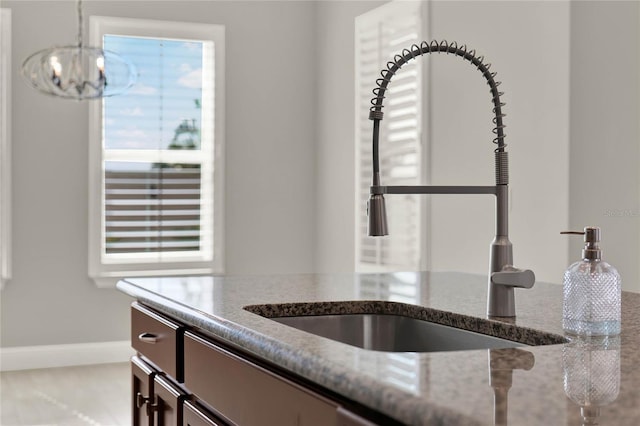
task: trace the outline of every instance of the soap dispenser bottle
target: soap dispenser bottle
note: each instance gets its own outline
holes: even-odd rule
[[[582,336],[595,336],[616,335],[620,333],[621,327],[621,280],[620,276],[615,268],[602,260],[602,252],[598,244],[600,240],[600,227],[585,227],[583,232],[563,232],[563,234],[573,234],[584,235],[585,246],[582,251],[582,260],[573,264],[565,271],[563,286],[563,327],[566,332]]]

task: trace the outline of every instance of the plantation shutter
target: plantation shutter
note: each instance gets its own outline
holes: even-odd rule
[[[200,251],[201,185],[200,165],[196,165],[190,168],[172,167],[161,167],[147,171],[109,170],[108,165],[105,174],[105,248],[107,254],[118,253],[134,253],[176,251]]]
[[[421,268],[423,249],[422,199],[416,195],[395,195],[385,196],[389,227],[389,237],[367,237],[367,220],[366,203],[368,199],[372,173],[372,121],[368,119],[369,108],[376,79],[380,77],[380,72],[393,57],[404,49],[422,41],[420,5],[394,1],[356,19],[356,118],[357,170],[356,181],[357,203],[356,268],[361,271],[415,270]],[[421,145],[422,93],[422,61],[412,61],[405,65],[394,77],[389,86],[384,105],[384,118],[380,124],[380,172],[382,185],[419,185],[422,180],[423,149]]]
[[[138,89],[134,88],[131,94],[104,100],[105,131],[104,152],[104,255],[134,258],[138,256],[159,261],[191,254],[200,256],[204,255],[202,240],[211,240],[212,227],[203,225],[202,221],[212,203],[213,190],[204,177],[211,174],[213,157],[211,148],[213,144],[203,118],[211,110],[213,92],[203,90],[203,64],[213,62],[213,44],[200,41],[105,35],[104,41],[105,48],[119,52],[133,60],[140,73]],[[122,136],[128,130],[132,134]]]

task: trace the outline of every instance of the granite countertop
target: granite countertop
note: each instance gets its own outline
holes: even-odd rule
[[[223,340],[347,398],[356,401],[403,423],[414,425],[444,424],[581,425],[583,420],[579,403],[587,406],[582,412],[591,415],[598,414],[598,425],[640,425],[640,294],[623,292],[622,334],[617,338],[594,342],[573,339],[569,343],[509,349],[422,353],[403,352],[395,353],[362,349],[303,332],[247,311],[244,306],[254,305],[253,310],[265,314],[274,311],[268,304],[287,304],[283,315],[310,313],[305,307],[346,312],[363,307],[363,300],[369,305],[389,301],[435,309],[438,317],[465,327],[471,324],[499,335],[545,343],[540,332],[561,335],[562,287],[554,284],[538,283],[530,290],[516,290],[516,320],[508,322],[475,320],[486,317],[487,284],[485,276],[457,273],[401,273],[375,274],[133,278],[120,281],[117,288],[143,303]],[[336,304],[324,302],[354,302]]]

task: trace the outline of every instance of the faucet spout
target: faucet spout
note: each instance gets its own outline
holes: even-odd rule
[[[384,194],[492,194],[496,196],[496,236],[491,245],[487,312],[488,316],[505,317],[515,317],[514,287],[529,288],[535,283],[535,276],[531,270],[519,270],[513,267],[512,246],[508,236],[508,154],[505,150],[503,117],[502,108],[505,104],[500,101],[500,96],[504,94],[497,89],[500,83],[494,80],[496,73],[490,71],[491,64],[484,64],[484,57],[476,57],[475,50],[468,50],[465,45],[459,46],[455,43],[431,41],[415,44],[409,49],[404,49],[401,54],[395,56],[381,73],[382,78],[376,80],[377,87],[373,91],[375,96],[371,101],[369,117],[373,122],[372,152],[373,156],[373,176],[368,205],[369,231],[370,236],[388,235]],[[458,56],[472,63],[483,75],[491,89],[494,116],[493,143],[497,145],[494,151],[496,185],[492,186],[382,186],[380,182],[379,157],[379,142],[380,122],[383,118],[382,110],[385,93],[392,78],[402,65],[420,56],[435,52],[441,52]]]
[[[388,235],[388,230],[386,214],[386,209],[384,197],[382,194],[373,194],[368,202],[367,209],[369,222],[368,227],[369,236],[384,236]]]

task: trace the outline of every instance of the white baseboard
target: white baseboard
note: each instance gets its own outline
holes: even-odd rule
[[[129,341],[114,341],[112,342],[105,342],[74,344],[0,348],[0,371],[6,371],[85,365],[121,362],[127,362],[134,353]]]

